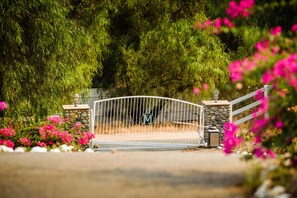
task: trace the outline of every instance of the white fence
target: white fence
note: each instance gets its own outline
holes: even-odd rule
[[[170,98],[150,96],[132,96],[128,97],[119,97],[95,101],[94,106],[92,120],[92,132],[96,134],[96,138],[92,143],[93,148],[101,150],[108,150],[112,148],[119,149],[162,149],[175,148],[177,149],[195,147],[202,145],[202,139],[204,130],[203,123],[203,106],[180,100]]]
[[[251,98],[256,96],[259,92],[264,94],[264,98],[268,98],[269,90],[273,89],[272,88],[272,86],[266,85],[264,87],[246,95],[231,101],[232,108],[233,108],[234,105],[247,100]],[[258,100],[256,101],[238,109],[234,110],[232,109],[232,118],[235,116],[237,116],[251,109],[256,107],[262,103],[260,102],[262,101]],[[246,116],[235,121],[233,122],[238,125],[247,121],[253,119],[253,115],[251,114],[247,116]],[[262,114],[258,113],[257,116],[259,116]],[[267,114],[264,116],[268,116],[268,114]]]

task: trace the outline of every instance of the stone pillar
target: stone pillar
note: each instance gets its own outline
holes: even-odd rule
[[[224,138],[224,125],[227,121],[228,122],[232,120],[231,110],[232,111],[231,107],[232,107],[230,102],[226,100],[218,100],[217,102],[213,101],[202,101],[202,102],[204,106],[204,126],[206,127],[204,131],[204,139],[207,143],[208,142],[209,134],[207,126],[216,127],[220,132],[220,141],[222,142]]]
[[[90,120],[91,116],[90,113],[90,109],[89,105],[85,104],[77,104],[77,106],[73,105],[63,105],[64,113],[64,118],[69,118],[69,122],[70,124],[68,129],[72,128],[74,124],[79,122],[83,125],[82,126],[83,131],[89,132],[91,131]]]

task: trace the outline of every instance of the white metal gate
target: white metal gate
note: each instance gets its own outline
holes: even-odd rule
[[[92,131],[97,136],[92,142],[93,149],[103,150],[118,149],[116,150],[139,149],[178,149],[202,146],[204,143],[202,139],[204,130],[203,123],[203,106],[189,102],[171,98],[151,96],[131,96],[127,97],[120,97],[94,101],[94,108],[92,112]]]

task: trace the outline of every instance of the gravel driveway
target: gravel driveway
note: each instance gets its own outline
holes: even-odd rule
[[[192,151],[174,151],[142,152],[138,151],[130,152],[107,152],[85,153],[0,153],[0,198],[13,197],[34,197],[75,198],[102,197],[106,198],[111,197],[121,198],[154,197],[168,197],[172,198],[179,197],[208,197],[213,198],[220,197],[244,197],[243,189],[240,186],[245,178],[243,172],[248,169],[249,165],[239,160],[237,155],[226,156],[220,151],[212,149],[203,149]]]

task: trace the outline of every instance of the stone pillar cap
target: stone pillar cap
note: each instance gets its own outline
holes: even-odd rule
[[[62,105],[63,109],[66,110],[73,110],[86,109],[90,109],[89,105],[87,104],[77,104],[77,106],[73,105]]]
[[[225,100],[219,100],[216,102],[212,100],[208,101],[202,101],[203,105],[209,106],[224,105],[230,105],[231,103],[229,101]]]

